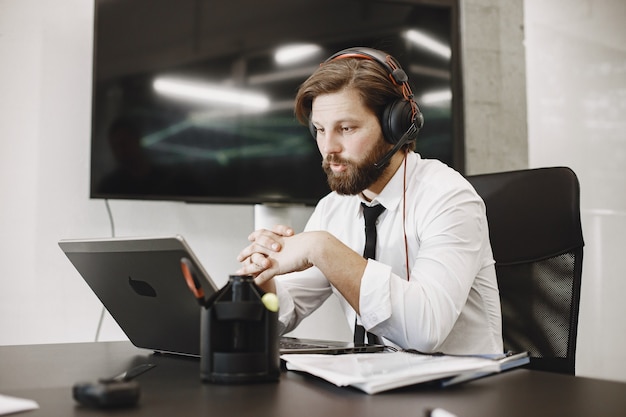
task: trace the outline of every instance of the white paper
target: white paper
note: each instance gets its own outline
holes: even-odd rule
[[[498,372],[500,368],[498,361],[479,357],[470,357],[427,355],[422,355],[403,352],[394,352],[390,353],[362,353],[338,355],[310,354],[285,354],[280,357],[286,361],[288,370],[304,371],[324,379],[338,386],[352,386],[370,394],[404,386],[475,372],[486,373]]]
[[[4,415],[9,414],[37,409],[40,407],[36,402],[32,400],[0,395],[0,415]]]

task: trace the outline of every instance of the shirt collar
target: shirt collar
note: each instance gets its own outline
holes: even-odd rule
[[[368,205],[382,204],[388,211],[396,211],[400,205],[401,202],[404,195],[404,189],[405,162],[403,162],[383,189],[371,202],[366,201],[360,193],[359,193],[358,197],[360,201],[364,202]],[[406,174],[408,179],[416,163],[417,163],[418,155],[413,152],[408,152],[406,158]]]

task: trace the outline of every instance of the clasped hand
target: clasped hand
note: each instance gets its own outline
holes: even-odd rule
[[[241,275],[253,275],[257,284],[262,285],[277,275],[306,269],[314,265],[309,261],[308,244],[310,233],[295,234],[292,228],[282,225],[277,225],[272,230],[260,229],[253,232],[247,237],[251,244],[242,250],[236,259],[243,264],[237,273]]]

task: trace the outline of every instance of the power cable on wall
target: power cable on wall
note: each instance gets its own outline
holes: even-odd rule
[[[110,223],[111,233],[111,237],[115,237],[115,225],[110,206],[108,199],[104,199]],[[95,342],[98,342],[99,340],[106,309],[103,304],[101,311],[100,316],[97,327],[95,338]]]

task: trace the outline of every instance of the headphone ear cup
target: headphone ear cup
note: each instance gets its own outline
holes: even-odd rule
[[[400,141],[402,137],[409,129],[414,122],[413,117],[413,107],[410,101],[402,99],[398,99],[388,105],[384,110],[381,122],[381,126],[384,138],[390,143],[395,145]],[[419,122],[421,115],[419,111],[415,121]],[[420,124],[417,124],[418,129],[421,128]],[[408,140],[413,140],[416,138],[411,138]]]

